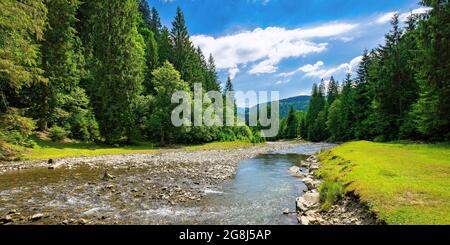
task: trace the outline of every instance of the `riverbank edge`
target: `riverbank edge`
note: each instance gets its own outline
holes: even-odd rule
[[[311,155],[307,160],[301,162],[301,167],[308,169],[307,174],[300,172],[294,173],[298,176],[301,177],[308,190],[301,196],[296,199],[296,210],[298,222],[303,225],[386,225],[386,222],[378,218],[376,213],[370,209],[369,205],[361,201],[357,193],[353,192],[344,192],[344,196],[327,210],[322,210],[319,189],[323,181],[315,172],[320,169],[321,162],[318,155]]]
[[[275,142],[267,142],[263,144],[258,144],[250,146],[235,148],[222,148],[205,149],[201,148],[197,149],[165,149],[149,153],[138,153],[116,154],[109,154],[93,156],[75,156],[35,160],[9,161],[0,161],[0,174],[21,170],[40,168],[44,168],[55,169],[61,167],[73,167],[73,165],[78,165],[87,164],[93,167],[98,167],[95,163],[104,163],[108,161],[112,161],[118,163],[118,165],[129,162],[134,159],[138,159],[142,162],[142,159],[147,157],[162,156],[170,154],[200,154],[206,152],[216,152],[237,154],[242,155],[237,159],[241,160],[254,157],[259,154],[263,154],[272,151],[286,149],[307,142],[293,141],[279,141]]]

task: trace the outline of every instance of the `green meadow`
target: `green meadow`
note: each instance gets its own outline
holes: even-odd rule
[[[379,218],[390,224],[450,224],[450,144],[413,144],[391,143],[376,143],[364,141],[345,143],[321,154],[322,166],[318,173],[324,179],[338,182],[344,185],[347,192],[354,192],[360,196],[361,201],[367,203],[371,210],[375,212]]]

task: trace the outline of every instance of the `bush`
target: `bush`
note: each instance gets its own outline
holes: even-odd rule
[[[61,127],[57,126],[54,126],[49,129],[49,137],[53,140],[51,141],[58,142],[63,141],[69,134],[69,132],[65,129]]]
[[[320,195],[320,200],[322,204],[321,210],[328,210],[335,203],[343,197],[344,193],[344,189],[342,185],[336,182],[330,181],[326,181],[321,185],[319,189]]]
[[[262,135],[258,132],[254,133],[254,134],[251,140],[251,143],[258,144],[256,143],[261,143],[265,142],[265,138],[261,136]]]
[[[36,127],[35,121],[30,118],[24,117],[22,116],[22,112],[18,109],[10,108],[5,114],[1,116],[0,121],[0,141],[4,141],[9,143],[23,146],[27,147],[31,147],[34,145],[30,137]]]
[[[81,110],[73,115],[70,125],[71,132],[70,136],[75,139],[78,139],[84,141],[94,141],[98,139],[100,134],[99,131],[99,127],[97,122],[93,113],[87,110]]]

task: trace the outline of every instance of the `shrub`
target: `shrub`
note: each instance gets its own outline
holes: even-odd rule
[[[265,142],[265,138],[261,136],[260,132],[256,132],[255,134],[254,132],[253,138],[252,136],[251,143],[257,144],[255,143],[261,143]]]
[[[70,136],[75,139],[78,139],[84,141],[96,141],[99,137],[99,127],[97,122],[93,113],[87,110],[81,110],[73,115],[70,125],[71,125],[71,132]]]
[[[30,118],[24,117],[23,118],[21,110],[14,108],[10,108],[7,112],[0,117],[0,141],[4,141],[13,144],[29,147],[33,147],[33,142],[30,138],[33,132],[36,127],[35,121]]]
[[[53,140],[51,141],[58,142],[63,141],[69,134],[69,132],[65,129],[61,127],[57,126],[54,126],[49,129],[49,137]]]
[[[343,197],[344,193],[344,189],[342,185],[336,182],[332,181],[326,181],[320,186],[319,190],[320,194],[320,200],[322,204],[321,210],[327,210],[335,203]]]

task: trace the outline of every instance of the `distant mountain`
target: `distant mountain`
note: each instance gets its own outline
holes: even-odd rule
[[[287,117],[288,114],[291,107],[293,107],[295,110],[306,111],[308,110],[308,108],[311,96],[295,96],[297,97],[286,98],[288,99],[283,99],[279,101],[280,115],[280,117]],[[238,114],[242,116],[249,110],[248,108],[237,108]],[[254,109],[257,106],[255,106],[250,109]],[[263,105],[265,104],[260,104]]]

